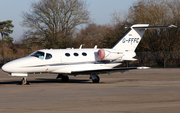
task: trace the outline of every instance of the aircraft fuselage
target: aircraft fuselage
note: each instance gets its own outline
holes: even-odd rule
[[[10,62],[3,66],[2,68],[4,71],[9,73],[13,73],[15,77],[17,72],[18,73],[54,73],[71,74],[72,71],[95,70],[98,69],[109,69],[121,64],[118,62],[119,63],[114,63],[107,60],[102,61],[102,60],[98,58],[97,53],[97,51],[100,49],[60,49],[54,50],[49,49],[47,50],[39,50],[27,56]],[[120,57],[118,58],[123,58],[123,54],[122,54],[118,56]],[[36,52],[36,56],[34,55]],[[111,54],[110,52],[109,56]]]

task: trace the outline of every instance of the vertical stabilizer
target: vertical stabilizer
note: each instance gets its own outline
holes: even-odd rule
[[[143,35],[145,32],[146,28],[148,28],[149,24],[138,24],[131,26],[121,38],[119,38],[119,40],[110,48],[113,49],[127,51],[135,51],[136,48],[141,40]]]

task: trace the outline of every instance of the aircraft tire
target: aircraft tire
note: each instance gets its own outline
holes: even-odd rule
[[[99,76],[96,76],[96,79],[92,80],[94,84],[95,83],[99,83],[100,79]]]
[[[67,75],[63,75],[61,79],[63,81],[61,82],[67,83],[69,81],[69,77]]]
[[[24,77],[21,82],[21,85],[23,85],[27,84],[27,79]]]

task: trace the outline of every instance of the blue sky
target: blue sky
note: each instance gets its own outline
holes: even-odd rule
[[[90,17],[92,20],[94,22],[98,24],[109,24],[111,21],[111,17],[110,15],[116,11],[117,12],[122,11],[126,11],[134,4],[132,3],[139,1],[137,0],[86,0],[86,2],[88,5],[88,9],[90,12]],[[17,40],[21,38],[22,38],[23,32],[26,28],[20,26],[21,21],[22,23],[22,19],[21,15],[23,11],[26,12],[28,12],[30,8],[30,5],[31,3],[39,1],[40,0],[0,0],[1,5],[0,8],[0,21],[11,20],[13,21],[13,25],[15,26],[13,30],[14,30],[13,34],[9,35],[15,39],[13,40]]]

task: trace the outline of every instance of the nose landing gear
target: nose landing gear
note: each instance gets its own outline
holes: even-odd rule
[[[28,78],[24,77],[23,78],[21,81],[20,85],[31,85],[31,83],[27,81],[27,79]]]

